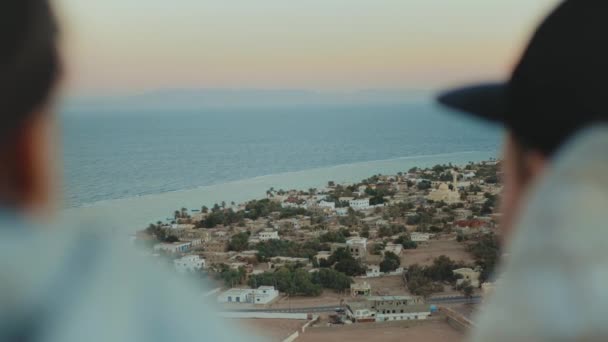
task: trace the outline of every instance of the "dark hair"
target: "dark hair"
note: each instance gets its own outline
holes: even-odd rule
[[[47,101],[53,87],[60,73],[60,63],[57,48],[57,39],[58,31],[55,19],[50,6],[47,0],[7,0],[8,4],[3,4],[0,15],[0,137],[4,137],[17,130],[20,126],[36,109]]]

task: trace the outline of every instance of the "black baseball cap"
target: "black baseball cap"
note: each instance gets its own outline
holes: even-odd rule
[[[52,10],[48,0],[10,0],[2,3],[0,11],[0,144],[10,139],[23,123],[41,106],[46,103],[53,87],[59,76],[60,70],[60,60],[57,48],[58,30]]]
[[[594,124],[608,121],[608,0],[567,0],[560,4],[538,28],[508,82],[480,84],[450,91],[439,96],[438,101],[447,106],[504,125],[523,146],[540,151],[549,157],[570,137],[579,130]]]

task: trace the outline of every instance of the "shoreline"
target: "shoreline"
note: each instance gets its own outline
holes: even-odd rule
[[[62,210],[62,217],[83,222],[92,222],[101,221],[108,224],[108,228],[128,234],[143,228],[152,222],[163,221],[176,209],[183,207],[190,209],[200,209],[202,205],[210,206],[223,201],[240,203],[265,197],[266,191],[272,187],[276,189],[295,189],[324,188],[329,180],[338,183],[352,183],[376,174],[393,174],[414,167],[427,167],[439,164],[451,163],[462,166],[470,161],[476,162],[496,157],[498,152],[488,152],[470,151],[430,155],[401,157],[392,159],[352,163],[312,169],[259,176],[251,178],[193,188],[126,198],[105,200]],[[107,222],[108,218],[112,218],[112,222]]]

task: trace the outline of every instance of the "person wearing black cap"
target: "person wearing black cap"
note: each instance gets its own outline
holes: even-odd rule
[[[509,81],[502,83],[487,83],[450,91],[439,96],[439,102],[453,109],[501,124],[507,129],[503,160],[504,175],[503,215],[501,226],[507,254],[496,284],[496,291],[481,310],[473,337],[475,341],[608,340],[608,297],[604,288],[608,280],[608,117],[608,0],[569,0],[561,3],[538,28]]]
[[[251,333],[245,339],[231,326],[218,318],[214,309],[202,301],[202,288],[186,283],[155,265],[147,265],[123,237],[116,240],[107,234],[108,220],[76,227],[46,223],[54,203],[52,180],[53,115],[50,106],[53,100],[53,91],[61,77],[61,59],[57,47],[57,27],[48,2],[44,0],[8,0],[3,2],[0,14],[0,341],[53,341],[70,342],[93,341],[227,341],[257,340]]]

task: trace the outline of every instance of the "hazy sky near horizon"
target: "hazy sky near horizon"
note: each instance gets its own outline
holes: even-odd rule
[[[464,82],[506,77],[533,29],[558,0],[309,0],[305,1],[285,0],[145,0],[55,0],[63,23],[65,54],[67,61],[67,89],[70,94],[96,94],[134,92],[163,88],[298,88],[325,90],[343,90],[381,88],[432,89]]]

